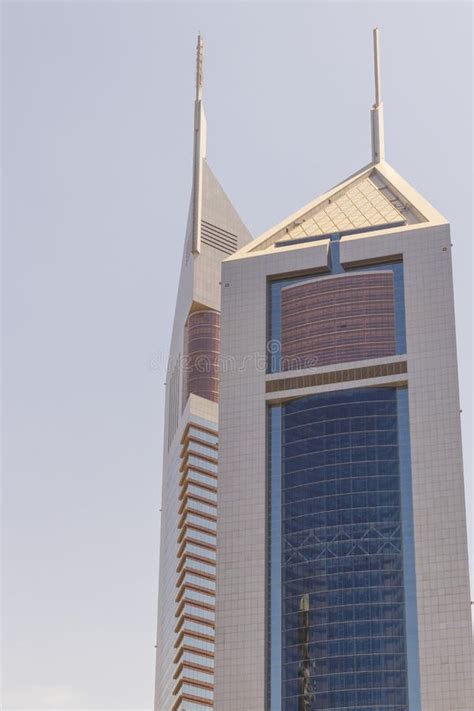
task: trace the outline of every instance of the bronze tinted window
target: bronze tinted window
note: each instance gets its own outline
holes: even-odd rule
[[[395,318],[393,273],[379,271],[325,278],[290,285],[281,290],[281,370],[290,370],[392,355],[396,353]]]
[[[184,367],[184,373],[186,386],[185,391],[185,402],[191,393],[216,402],[218,401],[218,381],[219,377],[218,366],[220,343],[220,315],[217,311],[203,310],[190,313],[186,328],[186,355]]]

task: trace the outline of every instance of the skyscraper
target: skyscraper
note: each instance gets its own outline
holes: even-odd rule
[[[220,319],[220,285],[222,260],[250,240],[250,235],[208,165],[206,159],[206,126],[202,98],[202,76],[203,44],[199,37],[197,51],[192,194],[184,247],[167,373],[163,468],[155,707],[158,711],[208,711],[213,699],[215,597],[216,577],[216,492],[218,451],[218,370]]]
[[[378,39],[374,30],[375,102],[371,112],[372,156],[369,164],[253,241],[205,162],[205,126],[201,100],[202,42],[198,40],[193,189],[167,374],[155,711],[470,711],[474,709],[469,594],[449,223],[385,161]]]
[[[222,269],[221,350],[223,363],[234,363],[221,371],[215,706],[220,711],[468,711],[473,709],[471,630],[449,223],[385,161],[377,31],[374,32],[375,102],[371,112],[372,159],[369,164],[225,260]]]

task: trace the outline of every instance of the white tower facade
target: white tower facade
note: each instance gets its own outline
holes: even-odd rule
[[[167,374],[163,470],[155,704],[156,711],[208,711],[213,708],[215,620],[216,554],[216,507],[218,483],[218,371],[220,348],[220,288],[222,260],[247,243],[251,237],[208,165],[206,159],[206,124],[202,100],[202,78],[203,44],[199,36],[197,50],[196,93],[194,131],[193,186],[185,240]]]
[[[376,100],[372,112],[372,162],[228,258],[223,263],[221,350],[223,361],[236,364],[221,373],[216,634],[215,708],[221,711],[470,711],[474,709],[471,622],[449,223],[385,161],[377,31],[375,35]]]

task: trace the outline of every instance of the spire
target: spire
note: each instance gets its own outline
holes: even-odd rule
[[[383,111],[383,105],[381,97],[380,63],[379,40],[379,31],[377,27],[373,31],[374,65],[375,91],[375,102],[371,110],[372,157],[372,162],[375,164],[384,159],[384,134]]]
[[[193,186],[192,209],[193,219],[192,232],[192,254],[199,254],[201,250],[201,224],[202,202],[202,177],[203,163],[206,153],[206,123],[203,106],[202,98],[203,76],[203,41],[200,33],[197,40],[196,57],[196,92],[195,105],[194,128],[193,171]]]
[[[203,41],[200,33],[197,40],[196,57],[196,100],[202,100],[203,73]]]

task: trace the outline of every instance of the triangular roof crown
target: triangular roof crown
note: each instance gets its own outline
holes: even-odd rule
[[[402,230],[419,226],[446,224],[446,219],[434,208],[385,161],[381,161],[376,164],[370,164],[349,178],[309,203],[236,252],[229,260],[281,247],[301,244],[336,233],[347,234],[374,232],[388,228]]]

